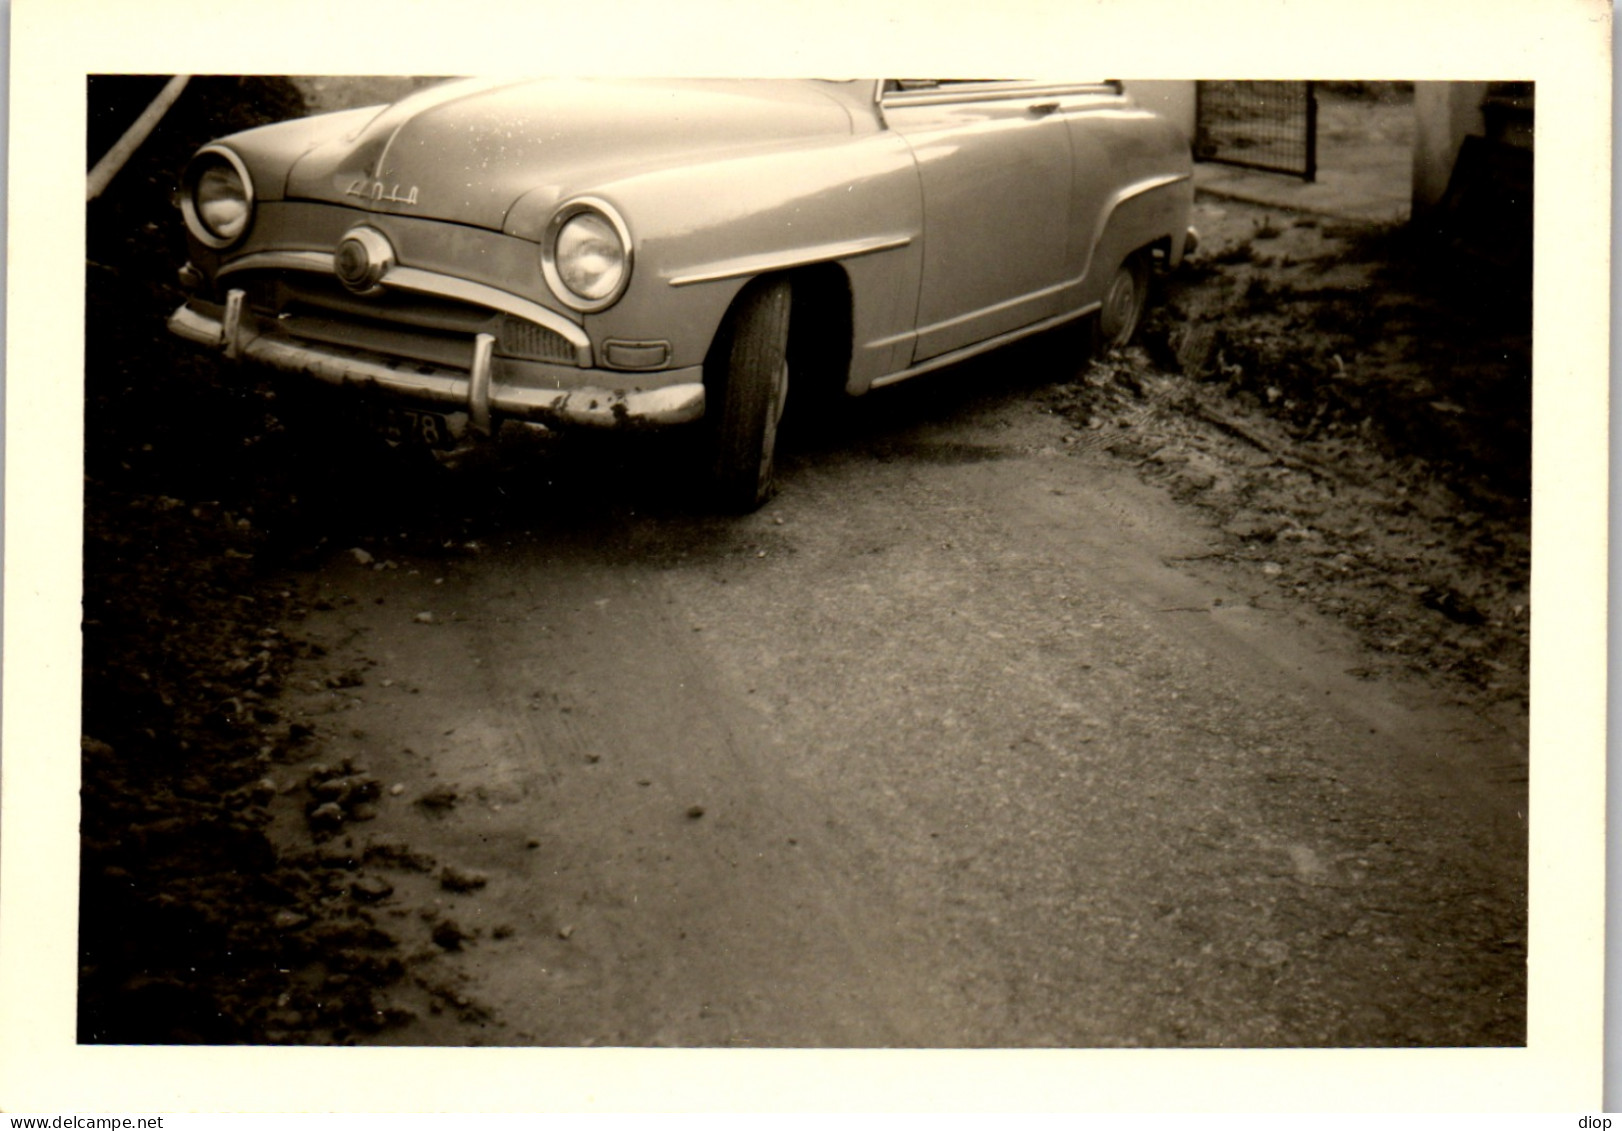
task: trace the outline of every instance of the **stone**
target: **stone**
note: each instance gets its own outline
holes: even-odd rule
[[[443,919],[436,924],[431,933],[431,937],[434,943],[443,949],[452,951],[461,949],[462,943],[473,936],[467,934],[453,919]]]
[[[372,875],[362,875],[352,881],[350,887],[351,894],[358,900],[366,902],[375,902],[383,899],[394,893],[393,885],[383,877]]]
[[[459,794],[454,787],[446,785],[438,785],[417,798],[416,804],[430,810],[443,811],[453,808],[459,799]]]
[[[313,830],[332,832],[341,827],[345,819],[344,811],[338,803],[329,801],[318,806],[310,812],[308,820]]]
[[[464,869],[448,864],[442,867],[440,875],[440,885],[444,890],[460,893],[476,890],[487,885],[489,877],[484,873],[470,869]]]

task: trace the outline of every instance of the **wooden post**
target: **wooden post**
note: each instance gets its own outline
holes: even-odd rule
[[[87,202],[96,199],[139,147],[178,98],[190,78],[187,74],[172,77],[160,93],[110,150],[98,161],[87,177]]]

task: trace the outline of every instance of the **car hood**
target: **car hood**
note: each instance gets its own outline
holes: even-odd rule
[[[702,154],[853,132],[852,118],[842,102],[813,81],[714,80],[671,81],[573,80],[510,82],[480,81],[450,83],[425,90],[386,109],[347,136],[321,144],[300,158],[290,170],[284,194],[290,199],[314,200],[501,230],[515,202],[538,189],[563,194],[590,190],[593,178],[629,169],[647,169]]]

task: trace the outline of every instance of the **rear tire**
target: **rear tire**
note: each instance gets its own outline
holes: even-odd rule
[[[771,496],[774,486],[776,438],[788,390],[787,350],[791,289],[786,279],[751,282],[735,302],[705,364],[712,489],[715,504],[723,510],[744,513],[755,510]]]
[[[1125,347],[1136,334],[1147,306],[1151,271],[1148,253],[1140,251],[1132,254],[1118,266],[1106,289],[1101,308],[1095,322],[1095,339],[1096,353]]]

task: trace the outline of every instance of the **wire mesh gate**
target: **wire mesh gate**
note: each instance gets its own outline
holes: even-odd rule
[[[1317,107],[1315,84],[1309,81],[1200,81],[1196,83],[1196,130],[1194,150],[1196,159],[1290,174],[1312,183],[1316,177]]]

